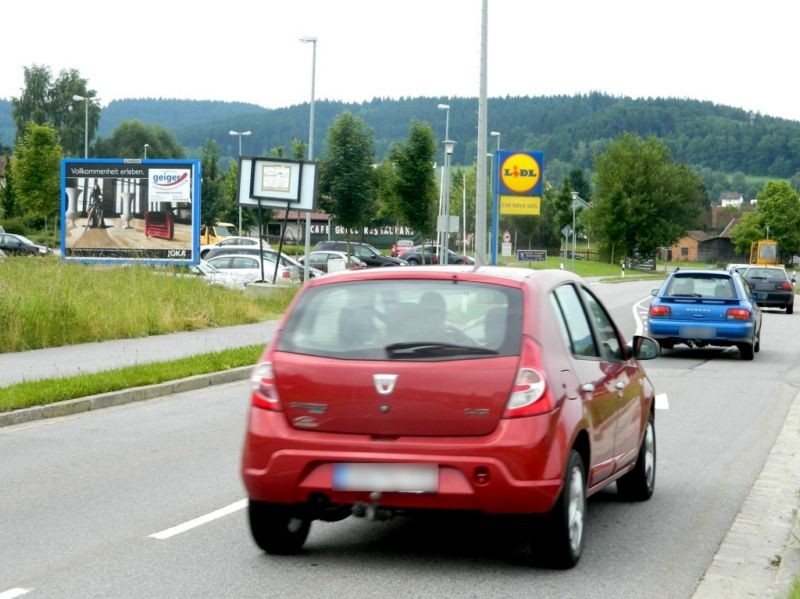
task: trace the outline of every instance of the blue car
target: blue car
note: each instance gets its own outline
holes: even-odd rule
[[[743,360],[752,360],[760,348],[761,311],[747,282],[736,271],[681,270],[671,274],[660,288],[652,291],[653,298],[648,312],[649,334],[665,349],[671,349],[677,344],[684,344],[690,347],[723,346],[737,346]]]

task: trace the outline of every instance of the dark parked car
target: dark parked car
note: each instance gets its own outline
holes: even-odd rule
[[[439,264],[440,260],[439,255],[440,254],[439,245],[434,244],[416,245],[415,246],[403,252],[400,257],[410,265],[427,264]],[[447,260],[447,264],[473,264],[475,260],[467,256],[458,254],[446,248]]]
[[[314,520],[337,521],[352,515],[378,520],[405,513],[455,511],[520,517],[537,559],[557,567],[573,567],[583,551],[587,497],[616,482],[618,493],[627,500],[647,500],[654,491],[656,462],[654,388],[639,361],[659,355],[656,341],[636,335],[628,345],[600,301],[583,280],[566,271],[459,266],[349,270],[314,279],[302,288],[251,375],[251,404],[240,470],[249,496],[249,525],[256,544],[270,554],[299,553]]]
[[[648,324],[650,335],[659,342],[662,348],[672,349],[676,344],[684,344],[690,347],[721,346],[737,346],[743,359],[752,361],[755,352],[760,351],[761,312],[748,285],[742,277],[734,271],[681,270],[671,274],[660,288],[653,290],[654,299],[650,303]]]
[[[755,295],[756,302],[759,306],[784,309],[788,315],[793,313],[794,299],[795,294],[794,289],[795,280],[791,278],[782,266],[753,266],[744,271],[743,276]]]
[[[309,268],[317,272],[325,273],[348,269],[355,269],[355,270],[367,268],[367,264],[359,258],[351,254],[349,257],[349,266],[347,266],[347,253],[333,250],[321,250],[319,251],[312,251],[308,256]],[[305,264],[307,257],[303,256],[298,260],[301,265]]]
[[[384,255],[378,250],[371,245],[363,243],[350,242],[350,254],[357,257],[369,267],[400,266],[404,266],[408,263],[401,259]],[[346,241],[321,241],[316,243],[313,249],[315,251],[336,251],[348,253],[348,245]]]
[[[392,245],[391,250],[391,256],[396,257],[400,255],[405,251],[411,248],[415,245],[414,241],[409,239],[398,239],[397,242]]]
[[[50,253],[49,249],[33,242],[22,235],[9,233],[0,233],[0,249],[9,255],[45,255]]]

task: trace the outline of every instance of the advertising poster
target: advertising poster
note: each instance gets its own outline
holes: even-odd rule
[[[61,183],[62,203],[61,247],[64,260],[115,262],[119,261],[194,264],[199,261],[200,165],[198,160],[64,159],[62,163]]]

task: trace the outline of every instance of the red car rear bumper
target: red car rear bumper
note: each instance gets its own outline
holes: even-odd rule
[[[285,504],[302,504],[322,495],[335,504],[350,504],[360,501],[369,501],[370,491],[339,491],[334,489],[334,464],[343,462],[389,464],[436,464],[438,468],[438,490],[434,493],[411,493],[385,492],[381,494],[380,505],[393,508],[474,510],[497,514],[543,513],[551,509],[561,490],[565,449],[562,435],[554,434],[558,411],[543,416],[503,420],[492,435],[477,437],[406,437],[394,439],[376,439],[366,435],[347,435],[296,430],[289,426],[283,413],[251,408],[249,427],[243,454],[242,476],[250,498],[254,500]]]

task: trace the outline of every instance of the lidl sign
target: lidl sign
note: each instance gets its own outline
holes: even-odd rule
[[[541,152],[507,151],[499,151],[497,155],[498,170],[496,174],[498,183],[498,195],[500,199],[500,213],[505,214],[540,214],[543,157]]]

